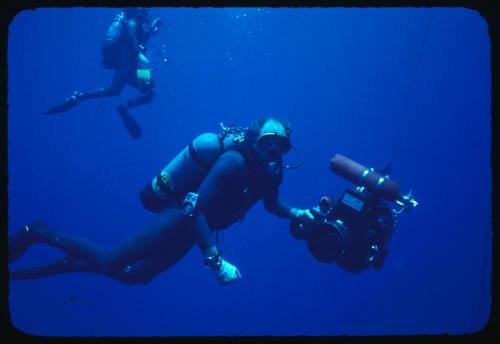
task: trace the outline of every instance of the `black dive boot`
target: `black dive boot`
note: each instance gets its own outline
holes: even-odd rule
[[[128,105],[121,104],[117,106],[117,110],[121,118],[123,123],[129,134],[135,140],[141,137],[141,128],[137,122],[131,114],[130,114]]]
[[[61,104],[55,106],[42,113],[48,115],[49,115],[67,111],[74,107],[75,106],[79,103],[83,96],[83,93],[76,91],[71,96],[65,99],[65,101]]]

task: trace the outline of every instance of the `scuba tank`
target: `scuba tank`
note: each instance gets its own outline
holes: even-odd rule
[[[125,21],[124,13],[120,11],[120,13],[116,15],[107,32],[106,37],[102,44],[101,48],[102,62],[103,67],[107,69],[114,69],[116,61],[116,57],[118,50],[118,45],[123,35],[123,24]]]
[[[159,212],[168,205],[175,204],[181,202],[187,193],[196,191],[207,173],[211,167],[219,157],[223,153],[229,148],[242,145],[245,137],[246,128],[231,126],[225,127],[221,122],[222,133],[217,134],[210,132],[199,135],[172,160],[149,182],[144,187],[140,192],[140,196],[141,202],[144,208],[153,212]]]

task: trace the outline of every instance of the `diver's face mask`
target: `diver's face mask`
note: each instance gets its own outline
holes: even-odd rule
[[[257,151],[262,158],[267,161],[279,161],[282,155],[288,153],[291,147],[291,143],[289,139],[285,136],[279,134],[275,132],[269,132],[260,135],[256,141],[255,147]]]

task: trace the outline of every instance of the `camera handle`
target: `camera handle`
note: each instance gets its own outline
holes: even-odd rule
[[[393,212],[396,214],[406,213],[417,206],[418,202],[412,197],[412,192],[410,189],[410,192],[406,195],[402,195],[399,199],[395,200],[396,205],[400,207],[398,210],[393,209]]]

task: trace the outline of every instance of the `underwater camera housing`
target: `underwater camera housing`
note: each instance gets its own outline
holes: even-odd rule
[[[381,269],[388,251],[388,244],[393,234],[398,215],[409,210],[419,204],[411,196],[411,192],[403,197],[399,192],[399,186],[387,176],[380,173],[373,169],[369,169],[341,155],[337,154],[330,162],[330,169],[335,173],[355,183],[357,187],[348,189],[342,194],[336,203],[331,196],[322,196],[318,205],[310,209],[315,220],[293,220],[290,224],[290,234],[297,239],[305,240],[312,256],[319,261],[325,263],[335,263],[349,272],[354,273],[370,268]],[[390,206],[387,201],[393,202],[395,206]]]

